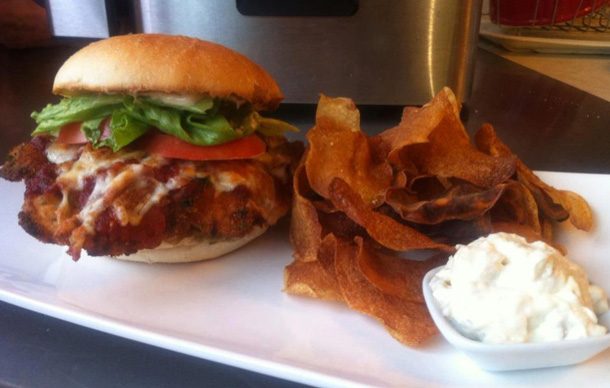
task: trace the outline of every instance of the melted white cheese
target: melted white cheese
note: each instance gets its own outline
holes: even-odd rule
[[[129,159],[139,159],[145,154],[141,151],[110,153],[97,150],[89,150],[85,149],[77,160],[73,163],[63,163],[61,166],[61,173],[57,180],[61,184],[79,190],[83,189],[86,178],[94,175],[99,171],[107,168],[117,163],[125,161]],[[161,160],[154,160],[152,165],[156,165]]]
[[[255,184],[240,174],[231,171],[198,169],[196,163],[185,161],[180,162],[179,171],[165,183],[157,181],[153,176],[142,174],[145,167],[158,168],[168,163],[167,159],[153,155],[148,155],[141,151],[121,151],[114,153],[107,149],[91,149],[87,147],[78,146],[76,152],[58,147],[50,152],[56,161],[68,160],[60,164],[57,181],[62,190],[63,198],[58,209],[58,214],[70,214],[70,204],[68,199],[71,191],[83,191],[88,178],[95,176],[91,193],[78,214],[82,227],[87,234],[94,233],[97,220],[106,209],[111,208],[121,225],[138,225],[145,214],[171,191],[180,188],[197,178],[209,178],[215,189],[220,192],[233,191],[239,184],[248,186]],[[140,197],[138,202],[131,201],[126,203],[120,197],[127,190],[136,190]],[[78,159],[74,160],[81,148],[84,148]],[[139,159],[138,163],[132,162]],[[131,161],[128,165],[127,160]]]
[[[244,179],[239,175],[235,173],[228,171],[223,171],[213,176],[212,182],[216,190],[222,192],[226,192],[234,190],[236,187],[244,182]]]
[[[95,223],[102,212],[106,207],[106,204],[104,200],[105,194],[112,186],[116,186],[120,181],[124,179],[125,174],[121,174],[116,179],[108,175],[102,178],[97,179],[93,190],[90,195],[88,200],[81,210],[80,217],[83,223],[82,224],[88,233],[92,233],[95,228]]]
[[[71,161],[76,159],[81,146],[77,145],[71,145],[61,144],[54,142],[46,148],[46,155],[48,160],[52,163],[57,164],[61,164],[66,162]]]
[[[62,214],[70,213],[66,210],[70,205],[68,201],[69,193],[74,190],[79,191],[83,190],[87,179],[95,176],[94,186],[86,202],[78,214],[86,233],[94,233],[96,220],[106,208],[112,208],[120,223],[124,226],[128,224],[137,225],[145,213],[173,188],[179,188],[178,184],[171,188],[151,177],[142,178],[141,174],[144,166],[157,168],[167,163],[166,159],[156,156],[148,156],[140,151],[121,151],[114,153],[107,150],[94,150],[85,147],[78,160],[63,163],[60,167],[60,171],[57,181],[62,190],[63,198],[58,210]],[[148,195],[144,195],[134,208],[126,209],[120,201],[115,201],[124,191],[131,187],[138,188],[143,185],[151,187],[144,191]],[[140,160],[140,163],[123,164],[98,175],[100,171],[105,170],[119,163],[123,163],[130,159]]]

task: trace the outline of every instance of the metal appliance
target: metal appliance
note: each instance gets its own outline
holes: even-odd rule
[[[223,44],[252,58],[275,77],[286,97],[285,101],[293,103],[315,103],[320,92],[332,96],[350,96],[359,104],[418,105],[427,102],[444,86],[450,86],[462,101],[467,101],[471,86],[482,0],[170,0],[130,0],[129,10],[125,12],[125,2],[113,0],[47,0],[53,30],[56,36],[75,36],[99,38],[117,33],[111,27],[129,25],[128,31],[165,33],[193,36]],[[91,27],[73,24],[86,12]],[[127,23],[112,18],[130,18]],[[111,9],[121,3],[122,10]],[[98,28],[106,22],[106,30]]]

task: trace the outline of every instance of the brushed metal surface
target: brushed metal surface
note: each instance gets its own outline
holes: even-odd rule
[[[63,37],[104,38],[110,37],[105,1],[103,0],[46,0],[48,12],[50,17],[52,32],[54,36]]]
[[[136,27],[138,31],[188,35],[220,43],[246,55],[264,67],[275,77],[286,97],[285,101],[295,103],[315,103],[319,93],[335,96],[350,96],[359,104],[417,105],[427,102],[445,85],[451,86],[461,100],[466,101],[470,93],[481,6],[481,0],[361,0],[358,11],[350,17],[292,17],[244,16],[239,13],[234,0],[135,0]]]

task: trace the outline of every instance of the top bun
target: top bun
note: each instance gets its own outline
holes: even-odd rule
[[[53,88],[54,93],[69,96],[90,92],[134,94],[138,93],[155,92],[174,94],[198,94],[221,98],[236,98],[250,102],[256,110],[271,110],[276,109],[283,97],[275,81],[266,71],[243,55],[221,45],[189,37],[158,34],[134,34],[113,37],[93,43],[80,50],[70,57],[59,70],[56,76]]]

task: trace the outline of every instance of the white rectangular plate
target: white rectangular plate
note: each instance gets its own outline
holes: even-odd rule
[[[23,185],[0,181],[0,253],[0,300],[81,325],[153,345],[255,371],[312,385],[336,387],[390,386],[445,387],[469,386],[520,387],[526,385],[545,387],[603,386],[609,382],[610,350],[582,364],[571,367],[500,373],[485,372],[437,335],[418,348],[408,348],[397,342],[372,318],[352,311],[344,305],[288,295],[281,292],[283,268],[292,261],[286,224],[275,228],[249,245],[221,259],[192,264],[170,265],[151,265],[126,262],[105,258],[83,257],[77,264],[63,253],[64,248],[39,243],[17,226],[17,214],[22,203]],[[593,281],[610,291],[610,175],[555,173],[540,173],[544,180],[556,187],[580,192],[589,202],[594,210],[596,223],[593,232],[584,233],[564,224],[560,233],[560,241],[568,247],[570,258],[584,266]]]

